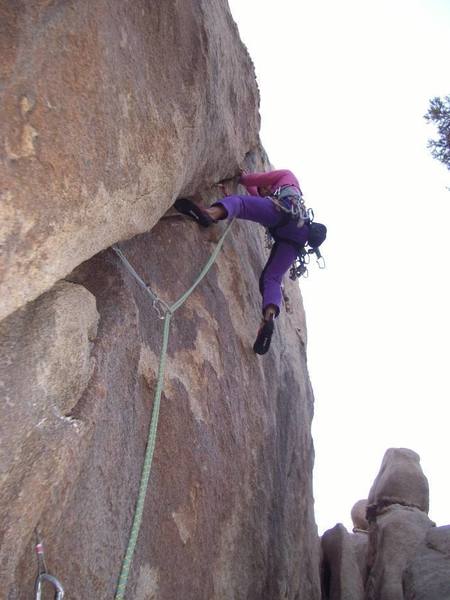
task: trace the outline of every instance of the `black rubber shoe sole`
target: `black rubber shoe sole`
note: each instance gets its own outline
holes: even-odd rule
[[[272,337],[274,330],[274,322],[271,318],[271,320],[265,322],[258,332],[258,335],[254,344],[253,347],[254,352],[260,355],[264,355],[269,349]]]
[[[184,198],[179,198],[174,202],[174,207],[177,211],[190,218],[197,222],[200,226],[204,227],[208,227],[215,223],[215,221],[197,205],[192,201],[188,199]]]

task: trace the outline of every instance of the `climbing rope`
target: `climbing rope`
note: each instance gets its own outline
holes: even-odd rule
[[[142,279],[133,268],[117,245],[113,246],[113,249],[119,257],[128,271],[148,293],[152,299],[152,305],[159,317],[164,319],[163,339],[162,343],[154,401],[145,454],[134,515],[127,547],[123,561],[116,591],[115,600],[123,600],[133,557],[142,521],[145,500],[148,487],[153,457],[156,441],[160,404],[163,387],[167,351],[170,329],[170,322],[173,315],[186,301],[206,275],[214,263],[223,245],[225,239],[232,225],[232,220],[226,228],[209,259],[193,284],[181,297],[170,306],[158,297]]]

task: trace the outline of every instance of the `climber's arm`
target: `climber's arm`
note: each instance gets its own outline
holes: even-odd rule
[[[248,192],[251,196],[257,196],[259,195],[258,190],[259,189],[255,186],[245,185],[246,188]]]
[[[290,177],[294,177],[292,173],[288,170],[276,170],[276,171],[257,173],[245,174],[241,176],[239,182],[244,185],[248,190],[250,186],[253,188],[264,187],[272,187],[277,185],[282,178]]]

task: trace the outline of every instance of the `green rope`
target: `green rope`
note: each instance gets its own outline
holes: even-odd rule
[[[234,221],[234,218],[227,226],[208,261],[192,286],[173,304],[170,307],[171,312],[174,313],[188,298],[192,293],[208,272],[215,261],[223,245],[225,239]]]
[[[162,348],[160,357],[157,384],[149,432],[143,467],[139,486],[139,490],[128,545],[122,565],[116,592],[116,600],[123,600],[133,556],[142,520],[145,500],[150,474],[155,446],[160,404],[164,375],[171,317],[171,312],[167,312],[165,316]]]
[[[175,303],[170,306],[163,304],[167,308],[164,318],[163,340],[159,363],[157,383],[147,443],[134,515],[128,544],[123,561],[116,591],[115,600],[123,600],[133,557],[142,521],[144,507],[149,481],[156,441],[160,404],[163,387],[165,369],[171,319],[176,310],[186,301],[208,272],[214,263],[221,249],[233,222],[232,220],[226,228],[212,254],[194,283]],[[128,269],[136,278],[140,278],[120,251],[118,254]]]

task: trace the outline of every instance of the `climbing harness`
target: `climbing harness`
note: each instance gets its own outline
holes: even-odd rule
[[[274,231],[279,228],[289,223],[291,219],[296,220],[298,228],[303,226],[304,222],[312,222],[314,219],[314,213],[312,209],[305,206],[304,199],[300,190],[294,186],[286,185],[278,188],[268,197],[280,211],[284,213],[279,223],[274,227],[266,228],[265,237],[265,246],[270,251],[275,242],[275,238]]]
[[[308,219],[313,220],[314,216],[312,209],[306,208],[302,194],[299,189],[294,186],[286,185],[276,189],[269,197],[276,206],[282,211],[288,214],[293,218],[299,221],[302,220],[304,221]]]
[[[37,542],[35,547],[38,563],[38,575],[35,582],[35,600],[42,600],[42,586],[45,580],[54,586],[55,592],[54,600],[62,600],[64,596],[64,590],[61,584],[57,578],[47,572],[47,568],[45,562],[43,543],[40,541],[36,532]]]
[[[114,244],[113,249],[129,272],[146,291],[152,299],[152,305],[160,318],[164,319],[164,325],[162,346],[159,363],[157,381],[147,443],[133,520],[128,543],[123,561],[115,595],[115,600],[123,600],[128,580],[132,560],[142,521],[145,500],[148,487],[156,439],[161,397],[162,393],[171,319],[175,312],[183,305],[206,275],[214,263],[222,247],[226,237],[234,221],[233,219],[227,226],[209,259],[193,284],[180,298],[171,305],[169,305],[157,296],[136,272],[118,246]]]
[[[294,262],[289,271],[289,278],[294,281],[301,277],[308,278],[309,274],[308,269],[311,254],[316,254],[317,259],[317,263],[320,269],[326,268],[325,260],[317,247],[306,248],[297,244],[292,240],[281,238],[277,235],[277,230],[286,225],[292,220],[297,221],[297,226],[302,227],[305,223],[311,225],[314,221],[314,211],[310,208],[306,208],[302,194],[296,187],[287,185],[279,188],[269,197],[280,210],[284,213],[278,224],[273,227],[266,228],[265,233],[265,247],[270,251],[279,240],[285,242],[295,247],[298,253]]]

